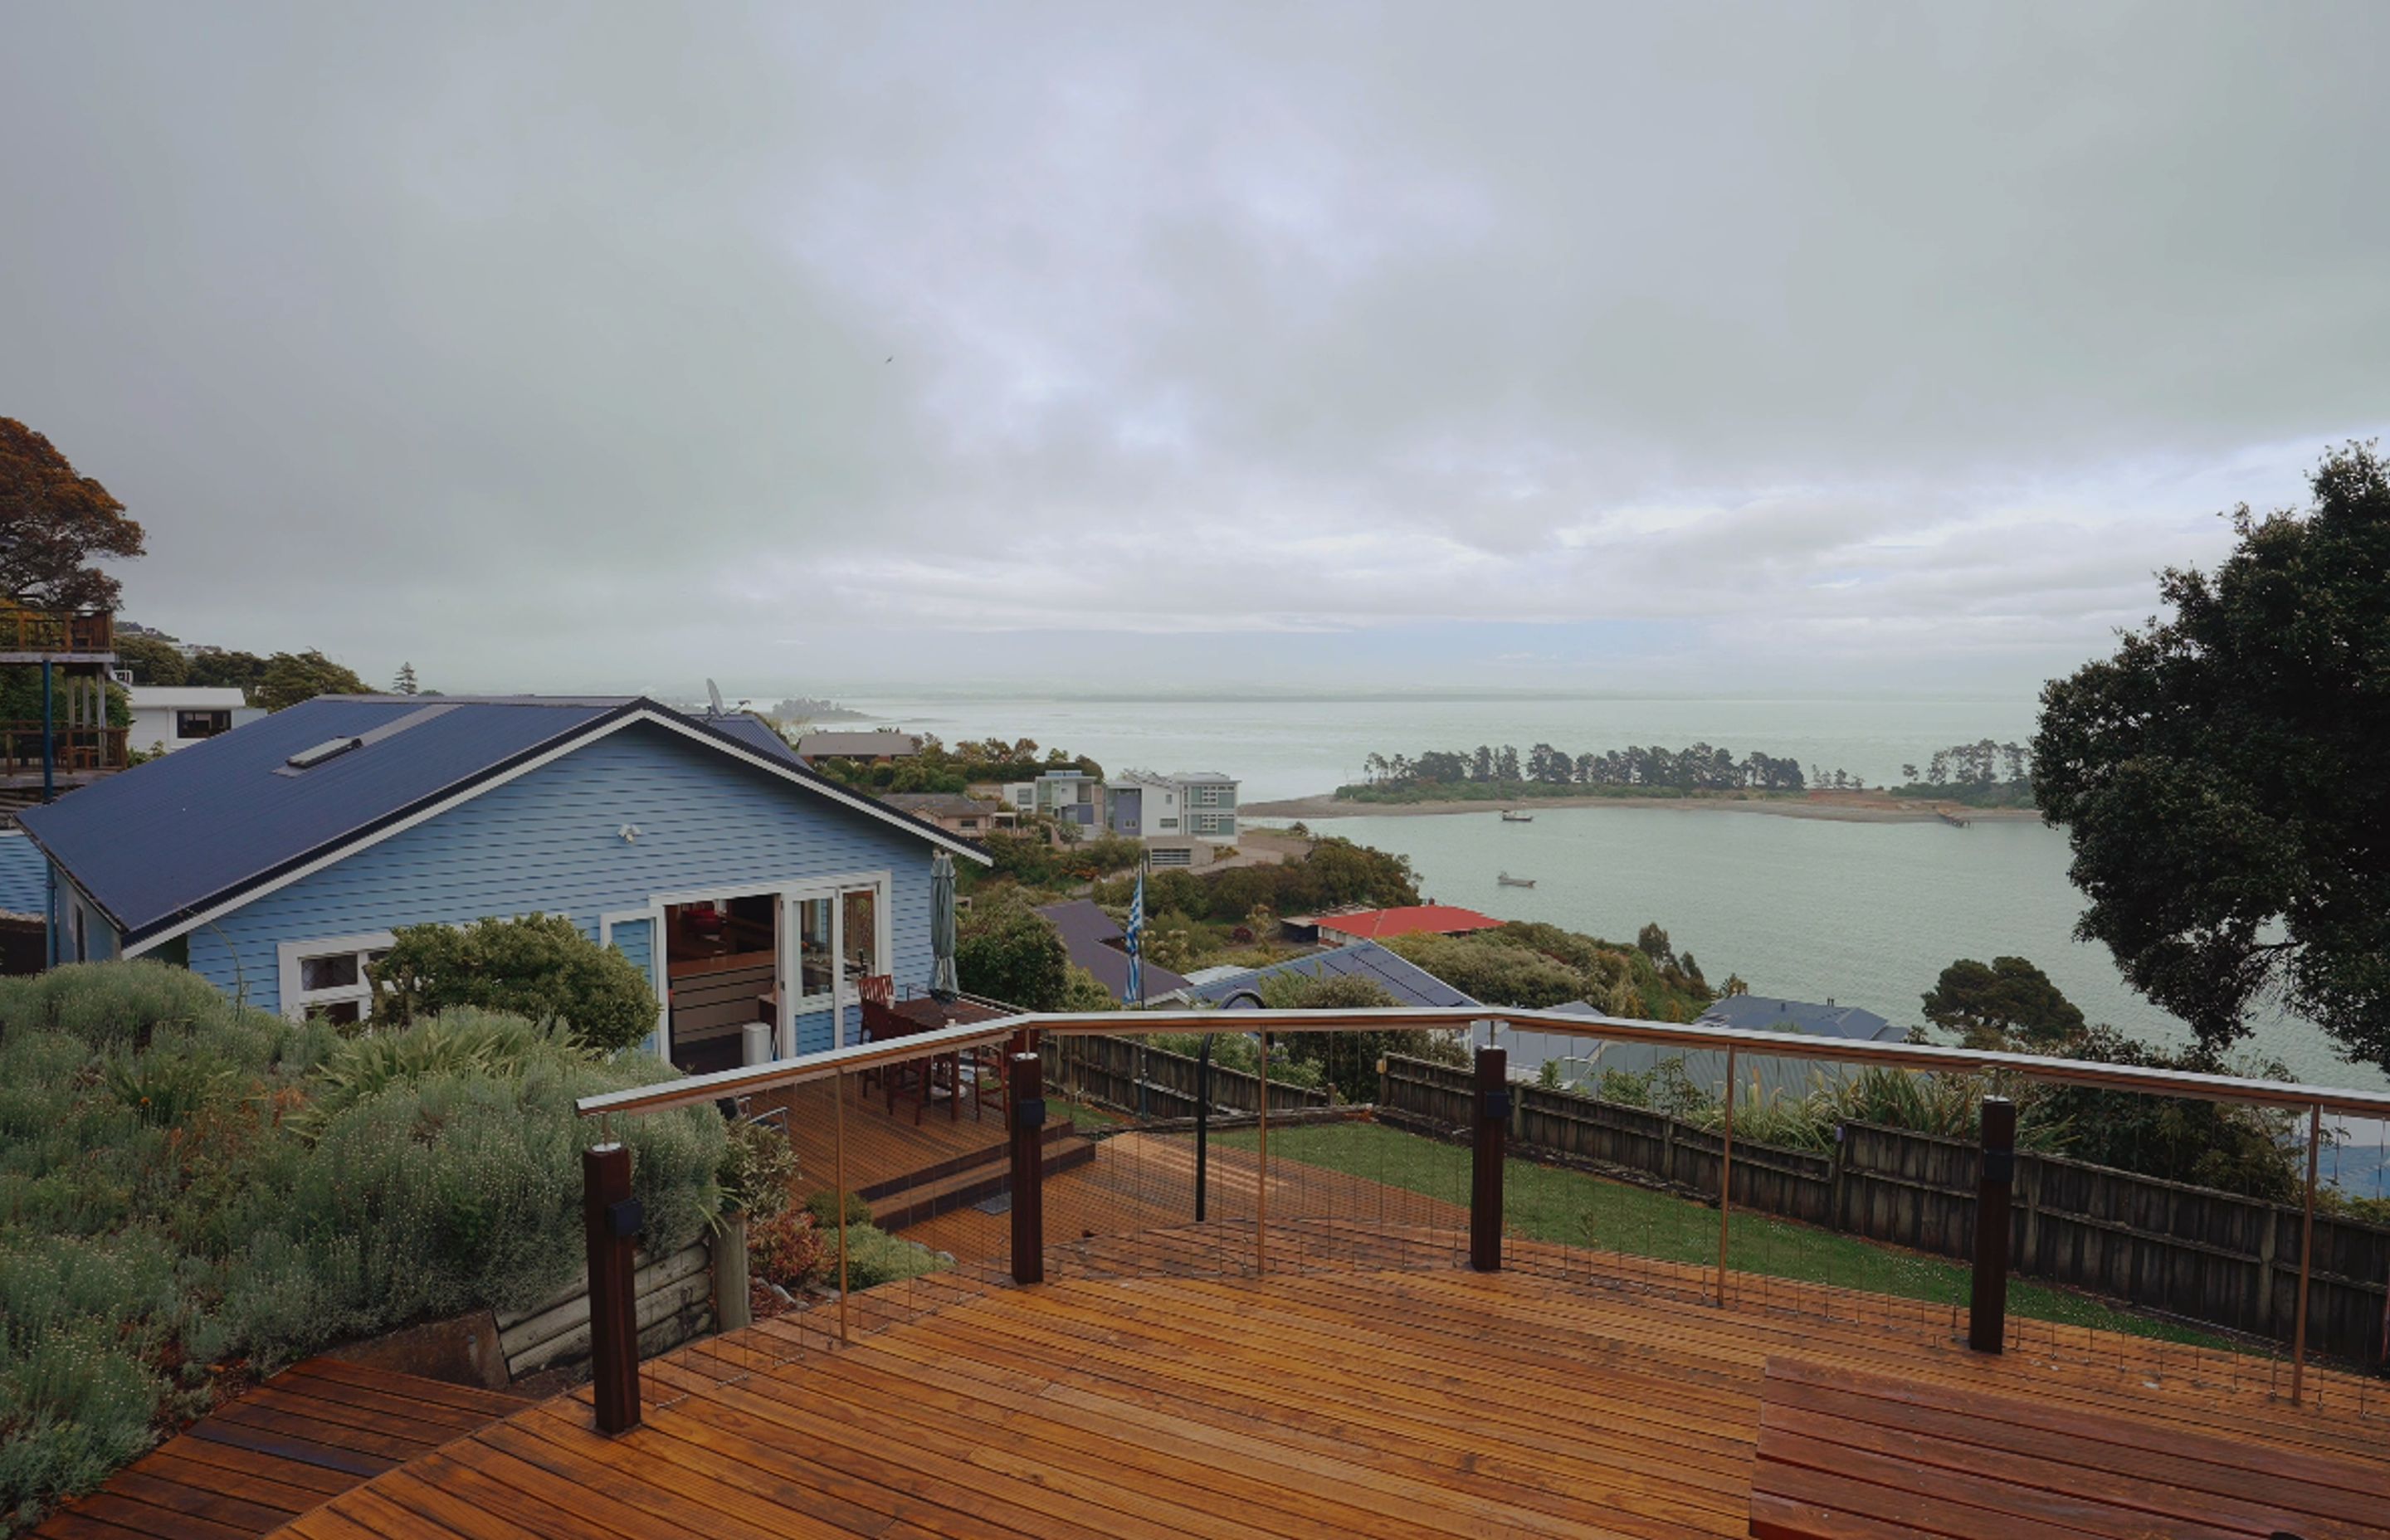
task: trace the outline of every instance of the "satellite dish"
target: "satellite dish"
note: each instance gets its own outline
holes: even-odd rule
[[[726,714],[722,696],[713,680],[707,678],[706,683],[711,707],[711,714],[717,716]]]

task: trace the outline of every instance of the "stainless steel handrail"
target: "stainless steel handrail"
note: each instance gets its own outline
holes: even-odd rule
[[[2375,1092],[1953,1047],[1872,1042],[1500,1007],[1467,1007],[1337,1010],[1133,1011],[1111,1013],[1031,1013],[585,1097],[575,1104],[583,1116],[644,1113],[801,1084],[850,1072],[1001,1041],[1022,1030],[1060,1034],[1228,1033],[1463,1029],[1479,1020],[1541,1033],[1826,1060],[1933,1072],[1998,1071],[2040,1082],[2390,1120],[2390,1092]]]

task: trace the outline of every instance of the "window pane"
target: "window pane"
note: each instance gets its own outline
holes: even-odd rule
[[[830,936],[832,910],[830,899],[805,899],[797,902],[801,995],[804,996],[825,996],[830,992],[833,981]]]
[[[305,1014],[309,1020],[321,1020],[343,1025],[359,1023],[361,1017],[361,1004],[354,1000],[344,1000],[307,1007]]]
[[[842,893],[844,942],[849,979],[859,979],[881,972],[876,946],[876,890],[859,890]]]
[[[359,956],[353,952],[302,958],[301,963],[301,990],[310,994],[324,990],[353,987],[360,982]]]

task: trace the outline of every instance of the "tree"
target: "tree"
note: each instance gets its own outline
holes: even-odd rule
[[[312,649],[299,654],[277,653],[269,659],[255,689],[256,703],[270,711],[277,711],[322,694],[371,694],[369,687],[353,672],[326,658],[322,652]]]
[[[618,949],[598,946],[566,917],[535,914],[513,919],[486,918],[466,927],[430,924],[397,928],[391,949],[368,969],[377,987],[373,1020],[379,1026],[401,1026],[460,1005],[521,1017],[540,1024],[561,1024],[578,1045],[607,1053],[637,1044],[656,1029],[659,1005],[649,976]]]
[[[1637,945],[1656,964],[1664,966],[1673,960],[1671,942],[1667,932],[1656,921],[1648,923],[1638,931]]]
[[[403,661],[393,680],[391,693],[412,697],[420,693],[420,687],[411,661]]]
[[[1017,900],[991,899],[975,902],[958,924],[957,959],[959,981],[965,990],[1028,1010],[1050,1011],[1061,1008],[1070,986],[1068,953],[1060,935],[1050,923]]]
[[[186,683],[193,686],[240,687],[254,703],[269,661],[253,653],[203,647],[188,659]]]
[[[133,674],[134,684],[151,687],[175,687],[189,683],[190,663],[174,645],[154,635],[120,634],[113,644],[119,662]]]
[[[139,524],[124,517],[123,506],[95,479],[82,476],[45,437],[15,419],[0,417],[0,595],[46,610],[112,610],[120,598],[120,582],[89,564],[99,557],[135,558],[144,554],[144,532]]]
[[[2000,956],[1988,966],[1972,959],[1960,959],[1943,970],[1935,986],[1922,996],[1924,1013],[1933,1023],[1960,1033],[1970,1047],[1999,1048],[2012,1037],[2035,1051],[2053,1052],[2082,1037],[2088,1028],[2084,1016],[2037,966],[2023,957]]]
[[[2032,753],[2035,789],[2048,821],[2066,829],[2075,855],[2070,876],[2089,900],[2077,934],[2107,943],[2129,983],[2191,1025],[2210,1062],[2247,1033],[2249,1007],[2263,995],[2321,1025],[2346,1057],[2390,1068],[2390,471],[2370,443],[2328,454],[2312,477],[2309,507],[2256,518],[2244,506],[2232,514],[2236,547],[2213,575],[2169,568],[2159,584],[2173,616],[2123,635],[2117,653],[2046,687]]]

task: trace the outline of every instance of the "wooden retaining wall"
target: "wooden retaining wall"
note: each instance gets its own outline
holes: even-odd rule
[[[640,1358],[667,1351],[711,1329],[713,1318],[712,1258],[709,1241],[702,1239],[660,1259],[640,1252],[635,1277]],[[509,1378],[514,1380],[546,1370],[575,1368],[587,1363],[592,1353],[586,1274],[528,1310],[498,1313],[496,1318]]]
[[[1197,1109],[1200,1063],[1194,1057],[1152,1047],[1135,1039],[1100,1035],[1046,1036],[1040,1046],[1048,1093],[1075,1096],[1151,1119],[1191,1118]],[[1214,1063],[1210,1090],[1214,1108],[1256,1114],[1260,1077]],[[1325,1107],[1330,1103],[1330,1092],[1270,1081],[1268,1107],[1274,1112]]]
[[[2301,1209],[2050,1156],[2020,1151],[2013,1191],[2011,1256],[2016,1274],[2095,1292],[2229,1329],[2287,1342],[2294,1328],[2303,1214]],[[1972,1142],[1856,1123],[1843,1124],[1831,1155],[1735,1141],[1734,1205],[1926,1252],[1962,1258],[1972,1255],[1979,1150]],[[1510,1138],[1520,1152],[1611,1167],[1713,1200],[1716,1196],[1722,1136],[1680,1119],[1574,1092],[1516,1085]],[[2390,1228],[2318,1214],[2309,1303],[2309,1344],[2318,1353],[2374,1365],[2384,1363],[2385,1310],[2390,1308]],[[1470,1114],[1471,1071],[1393,1057],[1381,1078],[1381,1110],[1444,1131],[1465,1125]]]

